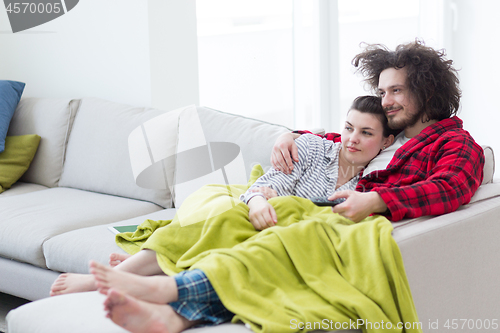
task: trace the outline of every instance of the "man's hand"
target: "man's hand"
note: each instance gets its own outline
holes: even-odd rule
[[[259,196],[254,196],[256,197],[251,198],[247,205],[250,207],[249,216],[250,221],[256,230],[262,230],[274,226],[277,222],[277,216],[275,211],[273,207],[264,198]]]
[[[292,157],[295,162],[299,162],[298,155],[298,149],[294,141],[294,140],[300,136],[300,134],[290,133],[284,133],[278,137],[273,147],[272,151],[271,160],[271,164],[273,168],[286,174],[290,174],[293,169]]]
[[[387,206],[380,196],[377,192],[359,192],[348,190],[344,191],[338,191],[331,195],[328,199],[333,200],[340,198],[346,198],[346,201],[333,207],[332,206],[332,211],[341,215],[355,222],[359,222],[373,213],[382,213],[387,210]]]
[[[277,197],[277,192],[269,187],[260,187],[252,189],[249,191],[253,193],[259,192],[263,194],[267,200],[271,199],[272,198]]]

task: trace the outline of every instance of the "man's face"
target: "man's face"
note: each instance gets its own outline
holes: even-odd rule
[[[402,129],[409,128],[416,124],[420,119],[421,114],[418,109],[415,101],[407,85],[407,70],[404,68],[398,69],[392,68],[388,68],[380,72],[378,90],[379,94],[382,99],[382,105],[388,119],[389,127],[393,129]]]

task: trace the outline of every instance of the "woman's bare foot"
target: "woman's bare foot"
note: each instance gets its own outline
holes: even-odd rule
[[[60,275],[52,285],[51,287],[50,296],[54,296],[59,295],[80,292],[93,291],[97,290],[95,282],[94,276],[90,274],[85,274],[65,273]]]
[[[174,278],[166,276],[144,276],[122,271],[91,261],[90,266],[90,272],[95,278],[97,289],[101,294],[107,294],[109,289],[113,288],[141,300],[160,304],[164,304],[176,301],[178,297],[177,286]]]
[[[117,253],[113,253],[110,255],[109,264],[112,267],[114,267],[121,263],[127,259],[131,257],[131,255],[127,254]]]
[[[162,305],[150,303],[139,300],[111,288],[104,303],[106,313],[106,317],[111,319],[114,323],[127,330],[133,333],[175,333],[180,332],[194,325],[196,322],[189,321],[175,312],[169,305],[164,304]]]

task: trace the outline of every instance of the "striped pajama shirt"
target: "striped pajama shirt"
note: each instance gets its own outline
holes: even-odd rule
[[[327,197],[334,193],[338,178],[339,167],[338,161],[341,144],[309,134],[304,134],[295,140],[298,148],[299,162],[294,162],[293,172],[289,175],[271,168],[252,185],[247,192],[240,196],[240,199],[246,203],[253,197],[257,195],[263,196],[259,193],[252,193],[251,190],[260,187],[269,187],[276,191],[278,196],[283,196],[292,195],[305,198],[318,197]],[[355,190],[360,177],[358,175],[345,184],[339,187],[337,190]]]

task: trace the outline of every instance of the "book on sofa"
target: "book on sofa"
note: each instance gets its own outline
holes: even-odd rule
[[[137,230],[137,226],[139,225],[128,225],[124,226],[109,226],[108,229],[115,234],[117,234],[127,232],[134,232]]]

